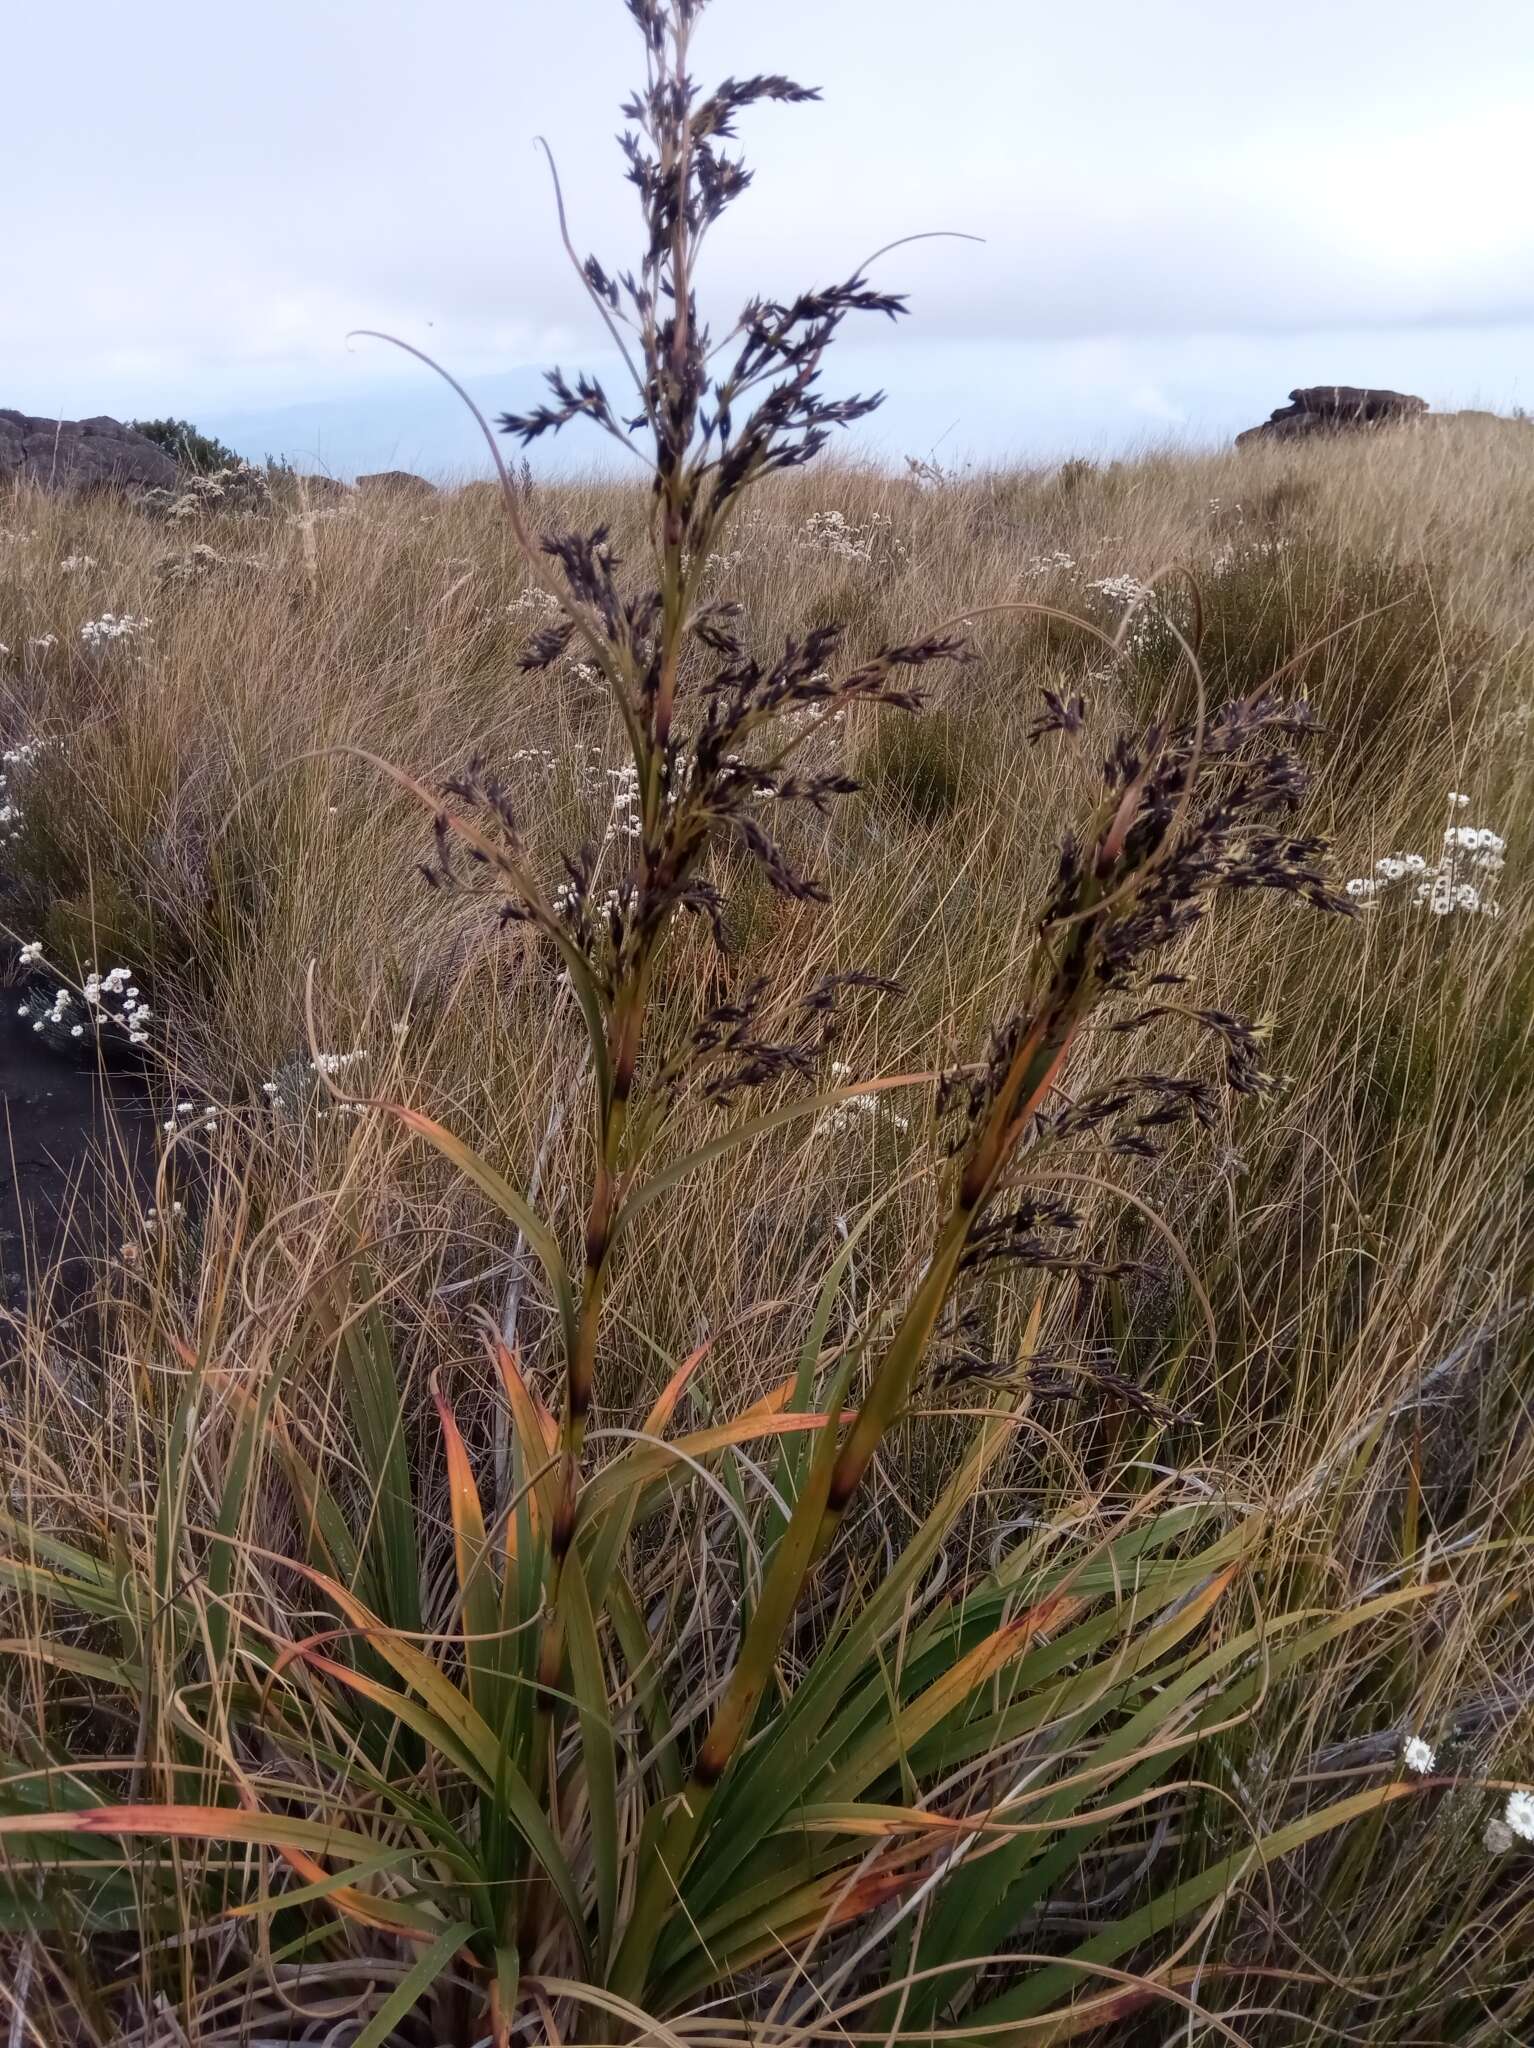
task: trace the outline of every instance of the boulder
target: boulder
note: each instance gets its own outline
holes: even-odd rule
[[[28,416],[13,410],[0,409],[0,482],[27,482],[67,491],[107,488],[127,489],[172,488],[178,479],[175,461],[142,434],[106,415],[76,422]]]
[[[396,470],[361,475],[356,479],[357,487],[362,492],[420,498],[437,495],[437,487],[427,480],[413,473]]]
[[[1324,386],[1299,387],[1290,392],[1290,405],[1276,409],[1265,423],[1237,435],[1237,446],[1260,440],[1291,441],[1415,419],[1427,413],[1427,400],[1380,387]]]

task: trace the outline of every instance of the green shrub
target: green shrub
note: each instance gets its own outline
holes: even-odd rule
[[[133,420],[129,424],[186,469],[196,474],[208,474],[222,469],[239,467],[243,458],[215,437],[203,433],[188,421],[166,417],[149,420]]]

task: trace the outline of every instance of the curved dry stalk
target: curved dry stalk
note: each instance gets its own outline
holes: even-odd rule
[[[553,187],[560,235],[569,260],[620,353],[645,409],[647,420],[654,426],[653,408],[646,380],[641,375],[619,330],[611,309],[594,287],[575,249],[568,227],[563,191],[552,149],[545,138],[540,135],[534,138],[535,146],[541,148],[547,162]],[[639,451],[634,449],[619,436],[620,444],[629,447],[631,453],[638,455]]]

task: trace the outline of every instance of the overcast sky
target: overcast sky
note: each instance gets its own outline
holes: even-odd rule
[[[1534,406],[1534,43],[1525,0],[1294,0],[1282,8],[1213,0],[712,0],[696,44],[699,78],[777,69],[824,89],[825,104],[748,116],[741,137],[758,180],[710,249],[702,295],[717,321],[753,288],[780,293],[834,276],[895,235],[943,227],[985,237],[902,249],[879,265],[879,283],[910,292],[912,318],[848,343],[838,386],[884,385],[891,401],[863,432],[873,450],[990,459],[1123,449],[1152,440],[1221,438],[1265,415],[1297,382],[1383,382],[1452,405]],[[249,8],[187,0],[75,0],[6,10],[6,112],[0,128],[0,403],[47,416],[184,414],[254,455],[283,451],[330,468],[481,468],[473,439],[423,371],[346,331],[381,326],[439,353],[491,408],[524,405],[544,362],[607,370],[607,357],[557,240],[537,133],[557,152],[578,244],[622,268],[634,252],[632,206],[613,139],[639,46],[620,0],[274,0]]]

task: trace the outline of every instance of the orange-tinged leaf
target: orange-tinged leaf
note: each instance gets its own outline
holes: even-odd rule
[[[437,1374],[432,1373],[431,1390],[443,1432],[460,1593],[466,1670],[471,1699],[491,1727],[500,1726],[500,1596],[492,1576],[488,1541],[481,1504],[468,1453],[449,1403],[441,1391]]]
[[[356,1923],[413,1940],[431,1940],[439,1933],[438,1925],[387,1899],[376,1898],[351,1885],[329,1885],[330,1873],[302,1849],[279,1846],[279,1852],[294,1872],[311,1884],[328,1886],[325,1902]],[[264,1909],[259,1902],[228,1907],[224,1917],[231,1919],[254,1917]]]
[[[643,1426],[645,1435],[659,1436],[668,1426],[681,1395],[692,1375],[711,1350],[714,1339],[710,1338],[700,1343],[688,1357],[679,1365],[660,1393]]]
[[[777,1414],[782,1411],[793,1396],[796,1386],[796,1376],[790,1376],[779,1383],[734,1419],[743,1420],[748,1417]]]
[[[845,1835],[881,1839],[921,1833],[964,1835],[984,1832],[989,1824],[986,1815],[970,1817],[944,1815],[929,1809],[869,1805],[865,1811],[854,1810],[850,1803],[842,1810],[829,1803],[824,1807],[810,1806],[794,1810],[790,1820],[793,1833]]]
[[[606,1513],[625,1492],[636,1491],[682,1470],[683,1459],[699,1459],[734,1445],[759,1439],[820,1431],[831,1421],[849,1422],[853,1411],[842,1411],[836,1419],[821,1413],[768,1414],[759,1406],[729,1422],[672,1441],[637,1444],[593,1477],[582,1492],[578,1523],[583,1529]]]
[[[493,1788],[494,1774],[486,1769],[486,1759],[477,1755],[454,1728],[409,1697],[353,1668],[310,1648],[302,1652],[303,1665],[384,1709],[424,1739],[439,1754],[486,1790]]]
[[[925,1874],[925,1860],[915,1858],[910,1869],[877,1868],[850,1880],[844,1871],[838,1869],[798,1888],[768,1913],[754,1913],[744,1924],[711,1938],[711,1958],[698,1975],[697,1983],[713,1980],[717,1974],[735,1974],[759,1961],[778,1957],[835,1929],[854,1923],[910,1889]],[[695,1987],[684,1982],[682,1994]]]
[[[310,1882],[323,1882],[329,1875],[308,1851],[335,1854],[345,1851],[353,1862],[378,1849],[377,1840],[339,1826],[264,1813],[254,1808],[205,1807],[140,1802],[96,1808],[0,1816],[0,1839],[32,1835],[66,1835],[170,1838],[269,1846]],[[378,1928],[411,1938],[435,1935],[440,1930],[390,1901],[377,1899],[343,1886],[330,1896],[346,1911]]]
[[[1051,1630],[1076,1618],[1090,1603],[1060,1589],[1001,1626],[966,1653],[901,1710],[879,1734],[847,1760],[828,1790],[835,1794],[842,1785],[865,1786],[898,1760],[908,1749],[966,1702],[974,1693]]]
[[[262,1813],[241,1808],[143,1802],[55,1812],[0,1813],[0,1839],[32,1835],[157,1836],[180,1839],[205,1839],[302,1850],[306,1847],[323,1853],[372,1851],[378,1846],[374,1839],[342,1826]]]
[[[527,1479],[533,1482],[526,1509],[535,1536],[552,1526],[558,1503],[558,1479],[555,1464],[558,1454],[559,1433],[557,1423],[523,1375],[517,1357],[497,1336],[490,1345],[510,1406]],[[514,1516],[508,1519],[507,1545],[514,1546]]]
[[[529,1420],[529,1452],[541,1444],[544,1454],[552,1457],[558,1449],[559,1431],[557,1420],[522,1373],[518,1356],[496,1335],[491,1340],[491,1349],[509,1400],[516,1411],[524,1411]]]
[[[482,1550],[483,1526],[482,1510],[466,1447],[451,1407],[441,1390],[439,1373],[432,1372],[430,1386],[444,1440],[460,1582],[465,1581],[475,1559],[465,1553],[465,1536],[472,1535],[474,1523],[478,1523]]]
[[[379,1619],[364,1604],[327,1574],[293,1559],[289,1566],[322,1590],[368,1642],[420,1696],[494,1782],[498,1747],[492,1731],[470,1702],[425,1653]]]

